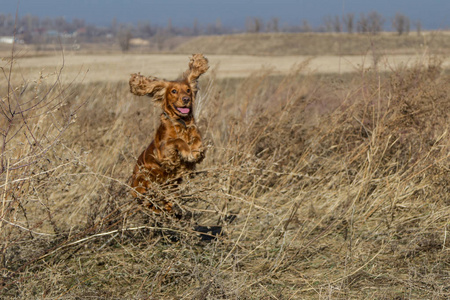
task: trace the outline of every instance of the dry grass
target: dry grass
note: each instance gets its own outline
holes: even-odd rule
[[[8,72],[2,81],[2,150],[0,248],[0,292],[2,298],[91,299],[348,299],[445,299],[450,297],[450,245],[448,236],[450,212],[449,133],[450,92],[449,75],[442,72],[439,62],[432,61],[383,73],[371,69],[344,75],[303,75],[303,65],[286,75],[275,77],[271,71],[261,71],[243,79],[216,79],[213,75],[203,80],[199,108],[199,127],[209,146],[207,157],[196,173],[188,177],[179,188],[181,199],[168,190],[154,190],[177,202],[186,213],[182,221],[171,220],[170,216],[156,216],[130,198],[127,182],[137,156],[149,142],[157,125],[159,111],[151,105],[149,99],[131,96],[125,83],[94,82],[63,84],[58,78],[60,72],[31,81],[38,74],[22,74],[25,78],[8,82]],[[223,225],[224,235],[210,242],[201,241],[192,229],[197,225]]]
[[[434,54],[448,53],[450,46],[450,35],[445,32],[429,32],[418,35],[414,33],[400,37],[395,33],[385,33],[377,35],[352,34],[308,33],[273,33],[243,34],[212,36],[202,36],[188,40],[174,49],[174,53],[193,53],[200,52],[225,55],[267,55],[272,56],[277,55],[281,56],[290,55],[362,55],[377,50],[389,55],[398,54],[414,54],[422,52],[426,48],[433,49]]]
[[[99,54],[85,55],[70,53],[64,56],[59,53],[43,57],[26,57],[26,53],[22,52],[18,57],[13,80],[21,80],[23,74],[31,74],[57,72],[64,64],[64,71],[61,75],[60,80],[64,85],[73,81],[81,81],[85,84],[96,82],[124,82],[128,80],[129,75],[138,71],[142,73],[149,74],[163,78],[176,78],[184,71],[187,59],[191,55],[177,54],[113,54],[105,55]],[[429,51],[425,54],[407,55],[384,55],[381,51],[380,53],[357,56],[280,56],[218,55],[208,55],[209,62],[216,70],[217,79],[231,78],[246,78],[263,69],[271,70],[272,75],[289,75],[296,66],[308,64],[302,70],[302,74],[318,73],[325,74],[338,74],[358,72],[362,68],[376,67],[380,71],[391,71],[403,65],[412,66],[419,60],[426,64]],[[440,56],[442,60],[442,69],[450,70],[450,57]]]

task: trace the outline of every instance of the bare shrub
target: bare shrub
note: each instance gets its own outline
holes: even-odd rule
[[[60,228],[56,221],[52,204],[47,194],[48,187],[65,183],[63,174],[77,164],[79,156],[66,150],[67,145],[63,141],[64,136],[76,119],[76,114],[82,103],[69,107],[70,102],[73,96],[71,92],[71,84],[63,85],[60,80],[64,64],[63,57],[61,68],[52,73],[47,74],[39,73],[37,79],[31,80],[22,75],[18,77],[15,71],[16,58],[13,51],[9,60],[2,68],[3,77],[6,83],[1,86],[1,100],[0,104],[1,114],[0,124],[1,128],[1,170],[2,192],[0,234],[1,239],[0,252],[0,263],[4,267],[18,259],[14,257],[15,240],[24,238],[45,239],[55,237],[60,234]]]

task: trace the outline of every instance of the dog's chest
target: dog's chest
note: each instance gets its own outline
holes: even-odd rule
[[[192,125],[188,126],[184,126],[184,124],[179,124],[181,125],[176,124],[174,127],[176,135],[176,137],[185,141],[189,144],[191,141],[191,137],[193,136],[193,132],[196,131],[196,127]]]

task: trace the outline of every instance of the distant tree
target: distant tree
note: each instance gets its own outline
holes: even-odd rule
[[[359,19],[357,23],[357,32],[362,33],[366,33],[368,30],[368,20],[364,13],[361,13]]]
[[[48,17],[44,18],[41,22],[41,25],[44,29],[49,30],[53,28],[53,25],[54,23],[52,19]]]
[[[59,32],[67,32],[69,28],[69,26],[64,17],[58,17],[53,20],[54,27],[53,29]]]
[[[353,33],[354,29],[354,15],[353,13],[349,13],[344,16],[343,17],[343,22],[347,32],[348,33],[350,34]]]
[[[303,32],[310,32],[312,31],[312,27],[310,26],[308,21],[303,19],[302,24],[300,27],[300,31]]]
[[[220,18],[217,18],[215,24],[215,34],[221,34],[223,30],[223,28],[222,23]]]
[[[323,19],[324,28],[326,32],[332,32],[333,30],[333,17],[331,16],[325,16]]]
[[[145,22],[138,22],[136,31],[139,37],[146,39],[152,36],[153,34],[153,30],[150,24],[151,23],[147,21]]]
[[[338,33],[342,32],[342,24],[340,19],[339,16],[335,16],[333,21],[333,25],[334,31]]]
[[[165,44],[165,42],[167,38],[168,37],[166,32],[162,28],[158,28],[154,37],[155,37],[156,43],[158,50],[162,50],[164,48]]]
[[[397,12],[393,19],[392,24],[393,29],[399,34],[397,35],[408,34],[410,30],[410,21],[408,17],[402,14],[398,13]]]
[[[246,25],[246,31],[250,33],[256,33],[260,32],[263,26],[263,21],[259,18],[247,18]]]
[[[7,17],[3,14],[0,14],[0,29],[3,29],[5,27],[5,23],[4,25],[6,18]]]
[[[174,29],[172,25],[172,19],[170,18],[169,17],[166,30],[168,34],[172,34],[174,31]]]
[[[383,27],[384,19],[380,14],[374,11],[368,14],[367,17],[362,12],[359,19],[357,23],[357,31],[360,33],[368,33],[377,34],[382,31]]]
[[[114,17],[111,23],[111,31],[113,35],[116,35],[119,29],[119,25],[117,19],[117,17]]]
[[[255,31],[255,32],[259,32],[261,31],[263,27],[263,23],[262,19],[258,18],[254,18],[254,22],[255,26],[254,25]]]
[[[195,36],[199,35],[200,31],[198,23],[198,19],[196,17],[194,20],[192,32],[194,36]]]
[[[419,20],[420,21],[416,21],[415,24],[417,35],[419,36],[421,35],[422,27],[421,21]]]
[[[2,27],[7,28],[11,28],[13,27],[15,22],[15,18],[10,14],[6,15],[3,15],[2,22]]]
[[[279,22],[278,18],[272,18],[267,24],[267,31],[270,32],[278,32],[279,30]]]
[[[28,32],[29,31],[33,31],[34,29],[38,29],[40,25],[39,22],[40,24],[39,18],[30,14],[28,14],[21,18],[20,24],[26,28]]]
[[[373,33],[371,34],[376,34],[380,33],[383,29],[384,19],[378,12],[374,11],[368,14],[368,32]]]
[[[122,51],[128,51],[130,47],[130,41],[132,38],[132,36],[131,29],[127,28],[124,28],[120,29],[117,36],[120,47]]]
[[[253,19],[249,17],[247,17],[246,20],[246,32],[253,32],[254,28],[253,30],[254,23],[253,25]]]
[[[83,28],[86,26],[85,20],[83,19],[74,18],[72,21],[72,22],[74,29],[75,30]]]

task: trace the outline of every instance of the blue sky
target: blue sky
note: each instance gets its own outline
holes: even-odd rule
[[[192,26],[195,19],[202,25],[214,23],[219,19],[224,26],[239,28],[243,28],[247,17],[257,17],[267,20],[277,16],[280,24],[300,25],[304,19],[314,26],[321,24],[324,17],[353,13],[357,16],[361,13],[376,11],[383,15],[386,20],[385,24],[389,26],[391,18],[398,12],[405,14],[414,22],[420,20],[424,29],[450,29],[450,0],[270,0],[174,0],[19,0],[0,0],[0,13],[8,13],[15,14],[18,5],[19,7],[19,15],[32,14],[41,17],[50,17],[63,16],[67,19],[78,18],[85,19],[88,23],[98,25],[108,25],[115,16],[120,23],[136,23],[140,20],[163,26],[167,25],[169,18],[174,26]]]

